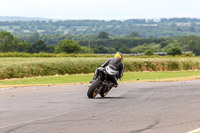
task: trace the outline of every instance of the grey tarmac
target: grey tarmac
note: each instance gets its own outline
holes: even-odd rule
[[[113,88],[105,98],[98,96],[94,99],[88,99],[87,94],[88,84],[78,85],[47,86],[8,88],[0,88],[0,133],[185,133],[200,128],[200,80],[192,80],[190,81],[162,82],[127,83],[121,83],[118,88]]]

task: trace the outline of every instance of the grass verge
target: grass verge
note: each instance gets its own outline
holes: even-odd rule
[[[57,85],[74,84],[89,83],[93,76],[93,74],[78,74],[76,75],[68,75],[54,76],[36,77],[30,78],[16,79],[0,80],[0,88],[8,87],[27,86],[31,86],[50,85]],[[200,78],[200,71],[176,71],[166,72],[161,71],[157,72],[128,72],[124,73],[124,75],[121,81],[118,82],[145,82],[164,81],[170,81],[185,80],[196,79]]]

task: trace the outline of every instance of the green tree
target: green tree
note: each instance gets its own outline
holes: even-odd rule
[[[122,47],[120,47],[118,51],[122,53],[131,53],[131,51],[128,47],[124,46]]]
[[[162,49],[163,48],[165,47],[169,44],[167,42],[161,42],[160,44]]]
[[[0,44],[0,52],[3,52],[3,46],[4,45]]]
[[[182,54],[182,50],[178,47],[175,47],[168,49],[167,52],[168,55],[181,55]]]
[[[149,49],[144,51],[144,55],[153,55],[154,53],[152,49]]]
[[[98,35],[98,38],[103,39],[108,39],[109,38],[109,34],[108,33],[103,31],[104,32],[100,32]]]
[[[71,53],[78,52],[81,48],[79,44],[78,46],[78,43],[74,41],[65,39],[64,40],[59,42],[58,46],[56,48],[56,52],[60,53],[61,52]]]
[[[116,53],[116,49],[111,47],[110,47],[106,49],[108,50],[108,53]]]
[[[167,44],[163,49],[162,47],[162,51],[166,51],[172,48],[179,47],[180,45],[180,43],[176,42],[170,42],[169,44],[168,42],[168,46]]]
[[[45,52],[50,53],[54,53],[55,51],[55,45],[47,45],[46,48]]]
[[[32,48],[34,53],[45,52],[46,48],[47,45],[41,40],[37,40],[32,44]]]
[[[194,51],[195,46],[197,45],[197,41],[193,40],[189,40],[189,42],[184,46],[186,47],[184,47],[186,51]]]
[[[94,50],[95,53],[108,53],[108,49],[106,47],[100,46],[98,48],[97,46]]]
[[[29,43],[24,41],[20,42],[19,42],[17,47],[17,51],[20,52],[28,52],[29,47]]]
[[[16,38],[9,32],[5,31],[1,31],[0,34],[0,44],[2,48],[2,52],[12,52],[17,51],[17,46],[18,42],[19,42],[17,38]]]
[[[191,35],[187,36],[183,36],[179,39],[181,46],[184,51],[191,51],[196,55],[200,55],[200,37],[194,35]]]

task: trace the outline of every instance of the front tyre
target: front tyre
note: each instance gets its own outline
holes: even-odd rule
[[[96,96],[99,92],[99,87],[101,86],[102,82],[101,80],[95,80],[95,82],[94,80],[88,90],[87,94],[88,98],[95,98]]]

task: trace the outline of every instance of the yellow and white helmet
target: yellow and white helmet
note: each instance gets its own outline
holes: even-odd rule
[[[114,55],[114,58],[119,58],[117,57],[121,58],[121,61],[123,61],[123,57],[122,53],[118,52]]]

